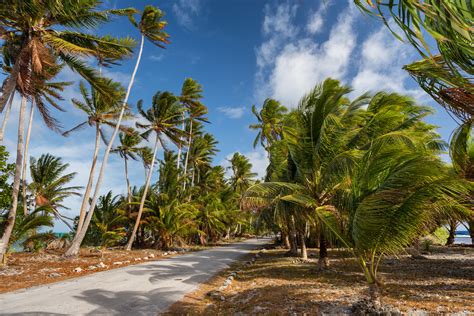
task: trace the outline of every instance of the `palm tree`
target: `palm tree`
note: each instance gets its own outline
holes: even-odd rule
[[[116,125],[104,154],[98,178],[95,186],[95,190],[89,207],[89,211],[82,230],[77,232],[70,248],[66,251],[65,256],[74,256],[78,254],[81,245],[92,217],[100,192],[100,188],[102,183],[108,158],[112,149],[115,138],[118,133],[128,100],[140,62],[143,51],[145,38],[152,42],[156,46],[164,48],[164,44],[168,44],[168,34],[163,31],[168,22],[162,20],[163,16],[163,12],[155,7],[149,5],[145,7],[142,13],[140,22],[138,24],[132,14],[128,16],[133,25],[138,28],[141,35],[140,47],[135,66],[130,79],[122,105],[121,110],[117,119]]]
[[[457,128],[452,136],[450,148],[450,155],[454,171],[462,178],[472,183],[474,182],[474,146],[473,123],[466,122]],[[472,242],[474,243],[474,216],[473,214],[468,222],[469,230]],[[473,206],[474,202],[473,192],[471,192],[471,210],[474,210]]]
[[[228,160],[231,164],[232,174],[229,180],[229,184],[233,191],[237,193],[242,194],[250,187],[254,180],[257,175],[258,174],[251,172],[252,166],[247,157],[237,152]]]
[[[0,143],[3,143],[5,133],[8,120],[11,110],[14,98],[14,92],[13,92],[10,98],[6,107],[6,108],[0,131]]]
[[[30,113],[27,130],[24,149],[24,155],[22,171],[22,191],[24,214],[26,215],[27,211],[26,200],[26,180],[27,170],[28,152],[35,109],[37,109],[47,127],[57,132],[60,130],[60,123],[50,113],[47,104],[60,111],[65,111],[57,102],[63,100],[60,94],[66,86],[73,84],[70,82],[50,82],[61,70],[63,66],[58,66],[56,67],[49,67],[44,70],[41,77],[37,74],[35,74],[31,77],[33,89],[31,93],[31,104]]]
[[[62,162],[61,158],[55,157],[49,154],[44,154],[37,160],[32,156],[30,160],[30,171],[32,182],[28,188],[31,192],[34,198],[34,203],[36,207],[49,207],[55,216],[57,218],[64,222],[71,230],[73,230],[70,224],[64,219],[65,217],[59,212],[59,208],[68,209],[62,202],[68,197],[81,195],[77,191],[81,189],[81,187],[75,186],[67,186],[75,177],[76,173],[63,174],[70,165]]]
[[[150,169],[151,165],[155,163],[152,159],[153,157],[153,153],[150,147],[145,146],[145,147],[140,148],[138,155],[141,159],[144,169],[145,174],[145,178],[146,178],[148,170]]]
[[[114,246],[121,242],[126,236],[126,231],[124,224],[128,220],[124,213],[120,208],[123,203],[120,195],[114,196],[110,190],[107,194],[101,196],[92,220],[90,233],[96,233],[98,236],[100,246]]]
[[[184,82],[182,88],[181,96],[179,98],[181,103],[188,113],[188,119],[189,127],[187,144],[188,148],[185,160],[183,175],[184,176],[183,189],[184,191],[186,188],[186,179],[189,160],[189,152],[191,148],[192,144],[193,138],[195,134],[193,130],[194,125],[198,122],[209,122],[205,116],[207,113],[207,107],[201,103],[202,95],[202,86],[196,81],[191,78],[187,78]],[[178,151],[178,162],[180,159],[180,154]]]
[[[188,150],[189,154],[189,158],[192,169],[191,182],[191,187],[195,186],[194,185],[195,181],[200,182],[201,176],[205,171],[211,167],[212,158],[218,151],[216,148],[217,142],[211,134],[206,133],[202,136],[196,137],[193,141],[193,146]]]
[[[471,77],[474,73],[472,59],[473,54],[472,41],[472,23],[473,17],[472,2],[468,0],[450,1],[430,0],[422,2],[418,0],[401,0],[385,3],[381,1],[363,0],[354,0],[355,4],[365,11],[381,18],[390,29],[389,21],[394,21],[400,28],[411,45],[417,49],[423,59],[404,67],[417,81],[421,87],[439,103],[462,121],[471,121],[474,114],[474,91]],[[392,32],[399,39],[403,38],[394,32]],[[432,47],[432,43],[436,43],[436,47]]]
[[[254,148],[255,148],[258,142],[267,150],[270,145],[275,141],[280,140],[283,132],[283,119],[287,111],[288,110],[277,101],[272,99],[266,99],[263,104],[262,109],[258,112],[254,104],[252,107],[252,111],[259,123],[250,125],[250,129],[258,130],[258,133],[253,144]]]
[[[76,231],[81,231],[85,218],[93,183],[94,176],[97,164],[97,160],[101,142],[101,138],[107,145],[107,141],[103,129],[103,125],[114,127],[120,111],[120,107],[124,92],[120,84],[108,79],[106,81],[110,86],[110,90],[116,90],[112,98],[107,98],[96,90],[91,86],[89,92],[82,81],[79,86],[82,100],[72,99],[73,105],[87,115],[87,120],[80,123],[71,129],[63,133],[63,136],[68,136],[72,133],[80,130],[88,126],[95,128],[95,140],[91,166],[89,174],[88,181],[82,201],[79,215],[78,224]]]
[[[39,207],[28,214],[18,214],[18,218],[16,219],[15,224],[5,255],[4,255],[2,264],[6,264],[8,254],[10,251],[12,246],[17,242],[22,241],[23,246],[26,250],[32,244],[53,240],[55,237],[52,232],[48,232],[38,233],[37,231],[42,228],[47,227],[53,228],[54,224],[53,220],[50,215],[51,211],[49,207]],[[0,217],[0,232],[2,232],[6,221],[5,217]]]
[[[151,106],[146,112],[142,106],[142,100],[140,100],[137,106],[140,114],[147,123],[136,123],[137,127],[144,130],[141,136],[147,139],[153,132],[155,137],[154,144],[152,161],[154,162],[159,144],[165,149],[165,142],[164,137],[166,137],[175,144],[179,144],[184,132],[178,128],[182,121],[181,114],[181,108],[177,98],[169,92],[159,92],[154,95]],[[130,238],[126,246],[126,250],[131,250],[132,245],[139,225],[152,175],[154,165],[151,165],[147,176],[136,221]]]
[[[129,130],[119,133],[120,145],[111,151],[117,153],[124,159],[124,166],[126,183],[127,191],[127,200],[130,205],[131,202],[131,189],[128,172],[128,159],[137,160],[137,156],[142,149],[139,145],[142,140],[138,132],[132,128],[127,129]]]
[[[134,42],[130,39],[118,39],[110,36],[100,37],[78,31],[77,29],[96,26],[109,20],[110,15],[117,14],[129,14],[135,11],[130,9],[98,11],[99,1],[75,1],[69,0],[58,2],[54,0],[36,1],[18,1],[8,0],[3,2],[0,8],[0,25],[3,49],[4,67],[9,74],[2,87],[2,94],[0,98],[0,112],[4,109],[7,100],[12,97],[15,90],[19,92],[22,98],[19,114],[18,135],[16,165],[12,195],[13,202],[9,214],[8,225],[4,231],[0,244],[0,260],[3,255],[5,248],[8,243],[14,224],[17,209],[23,156],[24,123],[27,99],[34,94],[34,77],[41,78],[44,74],[45,69],[54,68],[58,61],[62,62],[79,74],[102,92],[107,93],[102,81],[95,71],[78,57],[96,57],[99,53],[115,59],[119,59],[131,53]]]

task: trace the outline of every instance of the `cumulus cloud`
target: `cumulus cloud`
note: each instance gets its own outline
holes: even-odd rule
[[[257,50],[256,98],[260,100],[267,96],[271,96],[282,102],[285,106],[294,107],[298,104],[299,99],[317,83],[328,77],[343,79],[349,69],[350,59],[355,48],[357,35],[353,27],[356,12],[352,5],[340,13],[329,34],[329,38],[324,43],[316,43],[306,35],[295,36],[297,29],[293,27],[289,27],[291,31],[283,32],[276,28],[271,31],[269,27],[265,26],[268,20],[281,20],[288,24],[294,23],[295,9],[290,9],[287,3],[277,7],[275,12],[266,11],[267,15],[264,19],[263,30],[267,38]],[[292,38],[290,42],[281,39],[280,33]],[[285,13],[286,17],[281,16]]]
[[[159,54],[157,55],[150,55],[149,58],[150,60],[155,61],[161,61],[163,59],[164,55],[163,54]]]
[[[222,113],[228,117],[232,119],[238,119],[242,117],[245,112],[245,107],[220,107],[219,106],[218,111]]]
[[[188,30],[192,30],[195,28],[194,19],[200,14],[201,10],[201,4],[200,0],[178,0],[172,7],[173,12],[176,18],[178,23],[183,27]]]
[[[369,91],[373,92],[383,90],[398,92],[412,95],[416,98],[422,98],[424,94],[421,89],[416,89],[408,88],[408,83],[411,79],[407,72],[402,69],[402,65],[406,64],[415,58],[413,51],[406,45],[403,42],[395,40],[389,30],[383,25],[379,30],[369,35],[361,45],[361,51],[360,62],[358,65],[356,74],[352,79],[351,84],[354,90],[353,95],[359,95],[365,92]]]

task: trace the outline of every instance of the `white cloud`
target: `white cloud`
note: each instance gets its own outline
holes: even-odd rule
[[[259,179],[264,178],[266,173],[266,169],[269,163],[267,155],[263,147],[255,150],[247,152],[241,154],[247,157],[252,165],[252,172],[257,173],[257,178]],[[228,178],[231,174],[230,166],[231,166],[229,161],[232,157],[235,152],[232,152],[226,156],[224,160],[221,161],[220,165],[226,169],[226,175]]]
[[[304,36],[294,40],[290,43],[280,40],[277,29],[275,34],[268,32],[269,38],[257,49],[257,61],[258,71],[256,77],[256,89],[257,99],[261,100],[265,97],[270,96],[279,100],[287,107],[295,107],[302,96],[317,84],[328,77],[343,79],[348,71],[352,54],[356,46],[357,35],[353,29],[356,12],[352,5],[340,13],[330,32],[329,37],[325,42],[319,44]],[[276,16],[282,15],[278,12],[286,12],[290,19],[288,23],[292,23],[293,11],[278,8]],[[265,17],[264,22],[270,19],[274,16]]]
[[[245,107],[220,107],[219,106],[218,111],[223,113],[228,117],[232,119],[238,119],[242,117],[245,112]]]
[[[356,96],[368,91],[373,92],[382,90],[391,91],[412,95],[416,98],[421,99],[425,94],[419,89],[412,89],[407,87],[408,83],[411,79],[408,73],[402,69],[403,65],[408,63],[415,58],[414,53],[409,46],[400,41],[397,41],[386,27],[382,26],[379,30],[373,33],[367,37],[361,46],[360,62],[358,64],[356,75],[352,78],[351,85],[354,89],[353,96]]]
[[[173,12],[175,15],[178,23],[185,28],[192,31],[195,27],[194,18],[195,20],[201,11],[201,5],[200,0],[178,0],[172,7]]]
[[[333,3],[329,1],[325,1],[320,3],[320,5],[318,9],[312,13],[307,24],[306,29],[309,33],[313,35],[319,33],[323,31],[324,22],[324,18],[327,14],[327,8]]]

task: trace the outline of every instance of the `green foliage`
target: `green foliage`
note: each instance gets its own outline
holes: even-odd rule
[[[5,150],[5,146],[0,146],[0,215],[2,215],[5,211],[9,209],[12,202],[11,200],[12,194],[12,184],[9,182],[16,166],[7,162],[8,160],[9,153]]]

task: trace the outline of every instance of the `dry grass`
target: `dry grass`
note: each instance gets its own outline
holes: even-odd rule
[[[330,251],[331,265],[329,270],[322,272],[317,270],[315,258],[304,262],[285,256],[285,250],[268,250],[254,265],[231,269],[241,271],[230,287],[223,291],[224,301],[206,296],[206,293],[219,287],[229,272],[224,272],[170,308],[169,315],[226,315],[239,313],[248,314],[260,314],[283,315],[294,314],[301,315],[349,313],[352,304],[366,296],[366,287],[363,276],[352,258],[343,251]],[[412,312],[416,310],[423,310],[432,313],[453,313],[457,312],[474,313],[474,248],[444,248],[426,260],[414,260],[407,256],[385,260],[381,267],[381,273],[385,285],[384,302],[398,308],[403,312]],[[316,255],[317,251],[311,251],[312,256]]]

